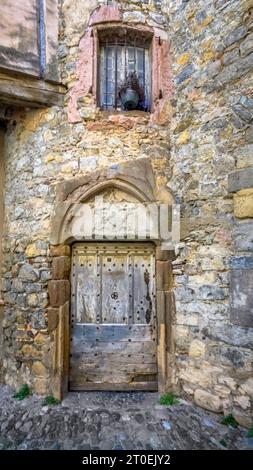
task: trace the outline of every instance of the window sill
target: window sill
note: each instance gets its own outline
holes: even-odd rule
[[[111,110],[104,110],[100,109],[99,112],[100,116],[106,118],[110,117],[111,116],[117,116],[136,117],[148,117],[151,115],[150,111],[145,111],[135,110],[131,111]]]

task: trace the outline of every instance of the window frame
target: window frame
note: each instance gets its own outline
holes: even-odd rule
[[[102,100],[102,79],[103,75],[101,72],[102,63],[101,62],[101,51],[102,47],[106,47],[106,37],[108,41],[107,44],[110,47],[119,47],[127,48],[134,47],[141,49],[145,52],[145,63],[143,71],[145,72],[144,85],[147,80],[148,85],[145,91],[145,102],[147,98],[148,105],[143,109],[136,109],[132,111],[137,112],[139,111],[144,112],[152,113],[153,103],[153,33],[147,32],[144,33],[135,28],[119,27],[108,28],[97,30],[97,49],[96,80],[96,98],[99,109],[103,112],[128,112],[127,110],[123,110],[119,105],[115,107],[115,99],[112,107],[104,107]],[[116,39],[121,32],[121,37],[124,31],[124,39],[131,33],[136,40],[135,44],[128,38],[126,42],[121,39],[118,43]],[[116,98],[116,90],[114,86],[115,98]],[[148,73],[148,77],[146,80],[146,71]]]

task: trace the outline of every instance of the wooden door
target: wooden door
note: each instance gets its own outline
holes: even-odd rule
[[[70,365],[70,390],[157,390],[157,350],[155,263],[155,250],[152,244],[138,244],[89,243],[85,244],[76,244],[73,248],[72,273],[72,299]]]

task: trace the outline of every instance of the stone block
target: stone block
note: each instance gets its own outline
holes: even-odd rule
[[[251,377],[248,379],[243,383],[241,385],[239,389],[239,391],[241,391],[246,394],[253,399],[253,377]]]
[[[243,189],[244,189],[252,188],[253,182],[253,168],[246,168],[248,169],[243,169],[229,174],[228,179],[228,191],[231,193],[237,192]]]
[[[219,286],[213,285],[204,285],[200,287],[198,295],[198,298],[205,300],[212,300],[214,301],[219,300],[224,300],[227,296],[228,298],[228,290],[225,288],[220,288]]]
[[[46,378],[49,377],[49,372],[42,362],[38,361],[37,361],[33,363],[32,369],[33,373],[38,377]]]
[[[169,261],[157,261],[156,267],[157,269],[157,290],[159,291],[168,290],[172,285],[172,275],[171,262]]]
[[[189,356],[193,358],[197,358],[202,357],[205,355],[206,346],[204,342],[199,340],[193,340],[190,344],[189,352]]]
[[[251,256],[232,256],[230,260],[230,267],[233,269],[253,269],[253,257]]]
[[[178,354],[188,354],[190,341],[189,327],[181,326],[177,326],[176,329],[175,341],[176,345],[176,350]]]
[[[246,56],[247,55],[251,52],[253,51],[253,33],[250,33],[241,44],[240,47],[240,53],[242,57]]]
[[[234,62],[238,59],[239,55],[239,49],[237,48],[231,51],[226,52],[223,57],[223,61],[224,65],[228,65]]]
[[[55,246],[51,245],[50,250],[50,256],[53,257],[70,256],[71,254],[71,250],[70,246],[66,245],[59,245]]]
[[[48,329],[49,333],[50,333],[56,329],[58,325],[59,317],[59,309],[57,308],[52,308],[52,307],[47,310],[48,325]]]
[[[22,266],[19,272],[19,273],[18,277],[23,280],[28,281],[35,281],[39,279],[39,272],[35,269],[29,264],[26,264]]]
[[[70,270],[70,257],[66,256],[62,256],[60,257],[55,257],[53,258],[52,267],[52,276],[54,280],[67,279],[68,279]]]
[[[197,405],[201,407],[210,411],[216,412],[218,413],[222,411],[222,403],[220,397],[211,393],[198,389],[196,389],[194,395],[194,400]]]
[[[235,406],[232,410],[232,414],[233,416],[240,425],[244,427],[249,428],[252,426],[253,422],[252,416],[250,414],[248,410],[246,411],[245,411],[240,408]]]
[[[247,30],[246,26],[242,25],[235,29],[225,37],[223,41],[226,47],[227,47],[242,39],[242,38],[246,36],[248,30]]]
[[[190,66],[185,67],[181,73],[176,77],[176,82],[178,85],[185,81],[186,80],[191,77],[195,70],[193,64],[188,65]]]
[[[248,168],[253,167],[253,144],[246,144],[248,145],[241,146],[238,148],[236,156],[236,167],[239,169]]]
[[[37,307],[38,305],[38,295],[36,293],[32,293],[27,296],[27,302],[29,307]]]
[[[58,307],[64,305],[65,302],[69,300],[70,292],[70,284],[68,280],[52,280],[54,281],[49,281],[48,286],[50,303],[51,307]]]
[[[239,251],[247,252],[253,251],[253,221],[238,221],[238,222],[234,230],[233,236],[236,250]]]
[[[253,188],[249,189],[245,189],[238,192],[234,195],[234,213],[236,217],[241,218],[253,218]]]
[[[242,270],[233,270],[231,273],[231,303],[230,320],[232,324],[238,325],[242,327],[249,327],[253,328],[253,299],[252,295],[253,277],[253,269],[246,269]]]
[[[41,256],[45,256],[47,253],[47,246],[45,243],[41,242],[39,243],[34,243],[27,246],[26,251],[25,253],[28,258],[33,258]]]
[[[42,378],[38,378],[34,380],[34,386],[33,384],[34,391],[36,394],[41,395],[49,395],[50,387],[50,380],[48,379]]]

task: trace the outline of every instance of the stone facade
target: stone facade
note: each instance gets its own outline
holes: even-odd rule
[[[170,379],[167,385],[177,393],[190,397],[199,405],[214,411],[233,414],[241,424],[248,426],[252,424],[253,374],[253,311],[251,292],[253,265],[253,224],[252,220],[253,192],[253,96],[253,6],[251,0],[173,1],[127,1],[111,2],[80,0],[62,0],[60,9],[59,70],[62,82],[67,88],[64,106],[34,110],[18,109],[7,130],[5,140],[5,234],[3,242],[4,257],[2,290],[5,303],[3,326],[4,330],[3,369],[6,383],[16,388],[26,381],[37,393],[50,394],[59,388],[59,381],[67,381],[67,340],[66,330],[69,289],[68,273],[70,245],[54,246],[50,243],[59,185],[74,187],[76,179],[95,172],[102,173],[108,168],[114,171],[115,166],[147,159],[151,162],[157,193],[168,191],[181,206],[181,241],[173,255],[173,287],[170,283],[170,309],[175,302],[175,314],[168,321],[169,340],[173,345],[165,359],[170,362]],[[96,53],[95,35],[96,25],[110,21],[152,33],[155,64],[152,89],[153,95],[152,112],[103,112],[97,106],[95,93],[96,71],[90,61],[90,52]]]

